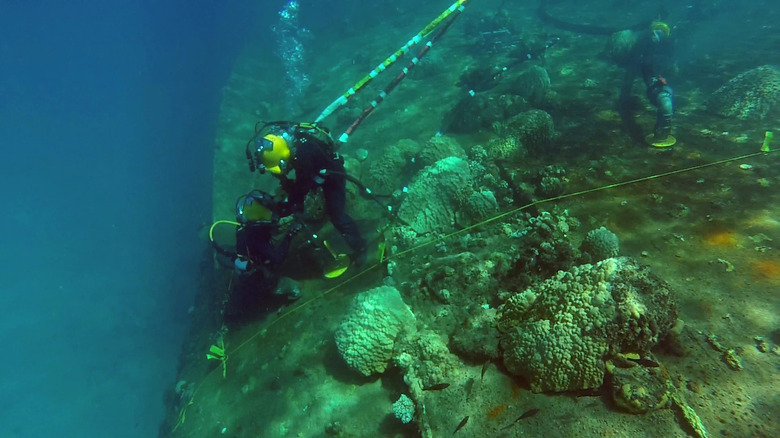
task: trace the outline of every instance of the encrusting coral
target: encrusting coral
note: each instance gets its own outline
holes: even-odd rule
[[[625,351],[648,352],[673,325],[677,316],[676,307],[666,284],[654,277],[630,258],[611,258],[593,265],[583,265],[575,267],[511,297],[500,309],[498,328],[503,333],[501,344],[505,364],[510,372],[526,378],[533,392],[580,390],[598,388],[603,384],[605,372],[605,357]]]
[[[507,121],[497,126],[497,133],[502,137],[514,137],[527,150],[532,153],[537,154],[542,153],[549,144],[554,134],[554,127],[552,117],[545,111],[535,109],[518,114]]]
[[[421,146],[416,142],[409,139],[403,139],[386,148],[385,152],[380,156],[369,156],[368,172],[364,177],[364,182],[370,189],[383,193],[392,193],[393,189],[400,188],[402,182],[401,178],[408,166],[412,165],[414,157],[419,153]]]

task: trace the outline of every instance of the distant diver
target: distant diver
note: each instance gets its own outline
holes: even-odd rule
[[[630,105],[632,88],[636,77],[641,75],[646,87],[646,95],[651,104],[656,107],[656,120],[653,133],[643,138],[646,142],[656,147],[668,147],[674,145],[676,140],[671,134],[674,111],[673,91],[663,73],[673,68],[673,44],[669,24],[659,21],[653,21],[645,32],[626,30],[615,33],[610,39],[607,50],[611,58],[626,70],[620,92],[618,107],[622,118],[632,136],[637,137],[638,128],[634,126]]]
[[[675,144],[676,140],[671,134],[673,112],[674,114],[672,88],[668,85],[666,77],[661,74],[670,66],[673,46],[671,36],[671,29],[668,24],[662,21],[642,21],[619,29],[613,27],[570,22],[555,16],[548,11],[547,3],[556,3],[549,0],[540,0],[537,12],[541,20],[562,29],[589,35],[611,35],[608,50],[610,57],[626,70],[621,90],[618,108],[622,119],[632,137],[657,147],[668,147]],[[635,78],[641,74],[646,86],[646,94],[650,102],[657,108],[655,128],[652,134],[645,136],[641,134],[633,119],[630,109],[631,91]],[[669,14],[662,7],[658,12],[659,20]]]

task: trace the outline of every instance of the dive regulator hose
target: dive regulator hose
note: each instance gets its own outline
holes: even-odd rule
[[[233,258],[237,257],[237,253],[228,250],[222,247],[215,241],[214,236],[214,229],[219,225],[225,224],[232,225],[239,228],[241,224],[235,221],[225,220],[216,220],[211,226],[209,230],[209,239],[215,251],[219,254],[229,258]]]
[[[537,13],[541,20],[550,24],[560,29],[582,34],[595,35],[609,35],[622,30],[638,30],[647,29],[654,20],[646,20],[627,27],[613,27],[573,23],[560,19],[550,14],[547,10],[547,0],[540,0],[539,6],[537,10]],[[659,13],[660,20],[667,15],[662,9]]]

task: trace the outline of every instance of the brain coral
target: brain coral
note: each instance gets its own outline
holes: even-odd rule
[[[369,156],[370,163],[364,181],[368,187],[375,191],[383,193],[392,193],[393,190],[400,187],[401,177],[405,170],[405,168],[411,164],[413,159],[420,152],[420,145],[415,141],[408,139],[403,139],[388,147],[380,157],[377,153]]]
[[[470,191],[470,195],[461,203],[461,207],[456,213],[456,220],[459,225],[468,226],[478,222],[491,216],[498,212],[499,207],[495,195],[490,190],[475,191]]]
[[[533,65],[522,72],[514,86],[518,93],[533,103],[539,103],[543,102],[550,88],[550,78],[547,72],[543,67],[537,65]]]
[[[764,65],[745,72],[732,79],[714,92],[708,104],[708,109],[725,117],[735,117],[742,120],[755,119],[763,120],[773,113],[780,112],[780,71],[772,66]]]
[[[553,137],[554,131],[554,127],[552,117],[544,111],[540,110],[531,110],[519,114],[511,118],[505,123],[498,126],[498,134],[503,137],[514,137],[530,152],[538,153],[543,151]]]
[[[619,252],[619,239],[616,234],[602,226],[602,227],[590,231],[586,236],[581,247],[581,251],[588,254],[591,258],[592,263],[609,258],[618,256]]]
[[[408,223],[415,232],[423,233],[453,229],[455,220],[455,211],[458,205],[458,200],[463,192],[471,188],[472,182],[470,170],[467,161],[457,157],[446,157],[421,170],[415,177],[408,190],[408,195],[401,204],[398,211],[398,217]]]
[[[525,156],[527,151],[519,140],[513,136],[503,136],[490,139],[485,146],[485,151],[492,160],[496,160],[502,162],[506,161],[514,163],[519,163]]]
[[[398,290],[390,286],[381,286],[358,294],[335,332],[335,340],[339,352],[349,366],[367,376],[384,372],[393,355],[394,342],[403,332],[415,329],[415,316],[402,299]]]
[[[503,333],[501,341],[505,364],[510,372],[527,378],[533,392],[578,390],[597,388],[603,384],[605,369],[605,357],[623,351],[646,352],[670,329],[676,319],[676,307],[666,284],[652,276],[630,258],[611,258],[593,265],[583,265],[575,267],[511,297],[500,309],[499,328]]]
[[[441,159],[452,156],[466,159],[466,154],[464,148],[453,138],[448,136],[438,135],[427,140],[419,153],[418,160],[419,164],[423,166],[431,165]]]

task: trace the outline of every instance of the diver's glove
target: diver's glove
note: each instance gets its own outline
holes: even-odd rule
[[[299,232],[301,231],[303,227],[302,223],[298,221],[295,221],[290,224],[287,233],[290,237],[294,236]]]
[[[287,231],[287,235],[291,237],[295,236],[298,233],[303,229],[304,225],[304,220],[302,215],[295,215],[293,220],[288,227]]]
[[[253,267],[251,261],[247,259],[237,257],[234,261],[234,267],[236,272],[240,275],[245,275],[250,273],[253,271]]]
[[[277,295],[286,297],[292,301],[296,300],[300,297],[302,292],[300,284],[296,281],[284,276],[280,278],[280,279],[274,292]]]
[[[313,179],[314,181],[317,185],[323,185],[326,180],[327,175],[328,177],[328,173],[326,169],[321,169],[316,176],[315,175]]]

